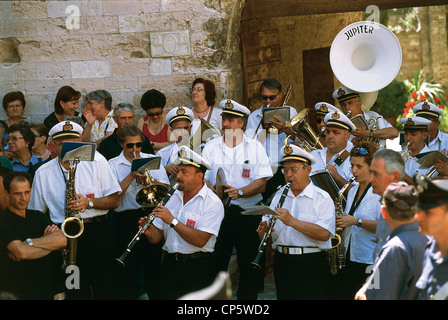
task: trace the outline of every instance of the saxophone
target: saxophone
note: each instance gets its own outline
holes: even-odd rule
[[[328,260],[330,266],[330,270],[331,274],[335,275],[339,270],[345,267],[345,245],[344,241],[345,237],[345,228],[336,228],[335,236],[331,239],[332,243],[332,247],[326,251]],[[335,199],[335,210],[336,216],[344,215],[343,201],[343,195],[346,190],[354,180],[354,176],[339,190],[337,199]]]
[[[68,179],[66,181],[65,204],[64,210],[65,214],[65,219],[61,225],[61,230],[67,238],[67,245],[63,252],[64,262],[64,267],[76,264],[77,246],[77,238],[83,233],[84,229],[84,225],[79,213],[79,211],[74,211],[69,208],[69,202],[77,198],[75,188],[75,175],[76,167],[79,161],[75,160],[76,161],[70,162]]]

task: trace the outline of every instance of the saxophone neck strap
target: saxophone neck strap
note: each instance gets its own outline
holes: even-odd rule
[[[348,157],[350,154],[350,152],[346,150],[344,150],[335,161],[334,161],[336,165],[340,166]]]

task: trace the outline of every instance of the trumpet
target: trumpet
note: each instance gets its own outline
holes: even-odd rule
[[[268,240],[271,234],[276,221],[272,216],[271,216],[268,223],[268,230],[265,232],[258,248],[257,254],[254,260],[249,264],[255,269],[260,270],[261,268],[260,261],[262,256]],[[287,193],[290,187],[291,182],[288,182],[285,186],[276,208],[281,208],[286,198]]]
[[[124,262],[126,258],[129,254],[134,246],[139,241],[141,237],[146,231],[153,223],[155,216],[151,213],[145,223],[141,226],[136,234],[128,245],[123,253],[119,258],[115,259],[117,262],[123,266],[125,266]],[[159,202],[157,206],[162,205],[162,206],[166,204],[177,189],[180,183],[176,183],[168,192],[164,198]]]

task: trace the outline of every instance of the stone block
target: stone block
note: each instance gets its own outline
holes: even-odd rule
[[[151,61],[149,67],[149,72],[151,76],[171,75],[172,74],[172,70],[171,59],[169,58],[154,58],[156,59],[151,59]]]
[[[75,61],[71,62],[71,70],[73,78],[99,78],[108,77],[110,74],[110,67],[108,61],[101,61],[95,60],[93,61]]]
[[[139,59],[115,60],[110,61],[110,66],[111,74],[110,72],[111,77],[126,77],[148,76],[149,72],[148,68],[149,60],[145,58]]]
[[[71,77],[71,69],[70,62],[42,62],[36,64],[36,68],[37,74],[38,79],[65,79]]]

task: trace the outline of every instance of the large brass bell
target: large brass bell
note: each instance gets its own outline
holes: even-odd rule
[[[148,169],[144,173],[146,177],[145,182],[147,186],[138,191],[136,198],[136,202],[143,207],[152,208],[156,207],[164,198],[168,194],[168,190],[165,186],[161,185],[153,184],[154,179],[150,175]]]

